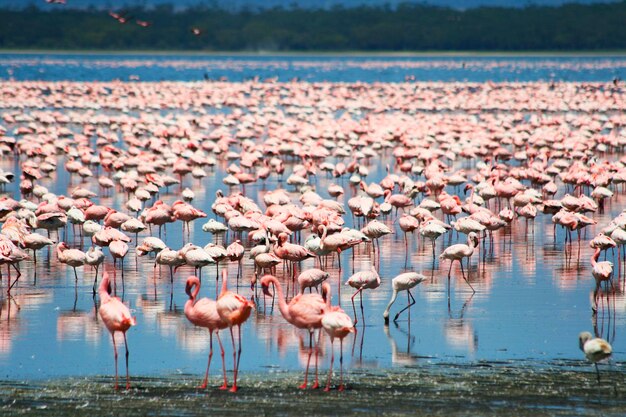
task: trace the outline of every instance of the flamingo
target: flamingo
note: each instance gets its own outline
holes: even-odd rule
[[[118,390],[118,357],[115,336],[115,332],[122,332],[123,334],[126,352],[125,356],[126,362],[126,390],[130,389],[129,370],[128,372],[129,350],[126,335],[126,331],[132,326],[136,325],[136,318],[132,317],[128,308],[118,297],[114,297],[110,296],[111,290],[108,274],[105,272],[99,288],[99,294],[101,302],[100,307],[98,310],[100,317],[111,334],[114,348],[115,370],[115,390]]]
[[[91,246],[85,254],[85,264],[89,265],[95,268],[95,273],[93,289],[93,295],[95,296],[96,292],[97,280],[99,265],[104,261],[105,257],[104,253],[102,251],[99,247]]]
[[[400,228],[404,234],[405,248],[409,249],[408,248],[408,244],[407,233],[410,233],[418,229],[420,224],[418,220],[414,217],[405,213],[403,213],[398,222]]]
[[[179,251],[175,250],[166,247],[158,252],[155,258],[155,263],[154,268],[156,268],[156,265],[165,265],[169,267],[170,273],[170,280],[173,285],[173,269],[177,267],[181,266],[185,264],[185,260]]]
[[[287,322],[298,328],[308,330],[309,334],[309,343],[311,347],[314,330],[322,328],[321,320],[326,306],[326,302],[322,296],[318,294],[301,294],[297,295],[287,304],[279,281],[273,275],[266,275],[261,278],[261,284],[264,294],[273,297],[273,294],[269,292],[269,285],[273,284],[278,297],[278,304],[280,312]],[[307,389],[309,367],[312,351],[310,351],[307,362],[304,381],[299,387],[301,389]],[[316,346],[316,373],[315,382],[312,388],[315,389],[319,386],[317,371],[317,366],[318,346]],[[323,290],[328,291],[330,287],[326,285]]]
[[[370,270],[360,271],[352,275],[345,284],[351,286],[357,290],[351,298],[354,315],[354,324],[357,324],[358,322],[354,300],[355,296],[360,294],[360,303],[363,321],[364,321],[364,314],[362,300],[362,291],[366,289],[374,289],[379,287],[381,282],[380,277],[373,265],[372,265]]]
[[[448,290],[449,290],[451,270],[455,260],[459,261],[464,279],[475,294],[475,290],[467,279],[464,274],[462,261],[464,258],[468,258],[468,262],[474,250],[478,245],[478,238],[475,232],[469,232],[467,239],[467,244],[455,244],[445,249],[439,257],[440,261],[447,259],[451,261],[448,276]]]
[[[385,235],[394,233],[388,226],[381,222],[376,220],[373,220],[366,225],[366,226],[361,229],[361,232],[374,241],[373,246],[374,248],[374,243],[378,242],[379,252],[380,250],[380,242],[379,244],[378,239]]]
[[[52,245],[56,242],[44,236],[37,233],[30,233],[24,236],[23,242],[23,246],[27,249],[33,250],[33,260],[36,265],[37,260],[36,255],[36,251],[45,247],[46,246]]]
[[[611,278],[613,271],[613,264],[609,261],[605,261],[597,262],[602,249],[598,247],[591,258],[592,274],[596,282],[596,286],[594,292],[594,306],[592,307],[593,311],[597,311],[597,302],[598,292],[602,282],[611,282]]]
[[[416,302],[410,291],[413,288],[425,280],[425,276],[421,274],[413,272],[408,272],[397,275],[392,281],[392,286],[393,290],[392,297],[387,306],[383,314],[386,326],[389,322],[389,315],[390,309],[397,297],[399,291],[407,291],[408,301],[408,305],[401,310],[395,315],[394,320],[396,322],[400,314],[405,310],[409,309]]]
[[[241,275],[242,260],[245,253],[245,249],[240,240],[238,239],[228,245],[226,249],[227,255],[230,261],[237,261],[238,265],[237,278]]]
[[[278,258],[292,263],[292,273],[295,275],[295,266],[293,263],[302,261],[308,258],[314,258],[316,255],[302,246],[287,242],[288,238],[287,233],[279,233],[277,246],[274,248],[274,252]]]
[[[123,272],[123,260],[129,250],[129,246],[125,242],[121,240],[113,240],[109,246],[109,250],[114,260],[114,267],[116,259],[121,259],[120,264]]]
[[[255,307],[254,301],[248,300],[244,297],[231,291],[227,291],[227,271],[223,270],[223,277],[222,290],[217,302],[216,307],[220,317],[227,325],[230,331],[233,350],[234,383],[230,390],[232,392],[238,391],[237,383],[237,379],[240,359],[242,350],[241,343],[241,326],[249,317],[252,311]],[[233,331],[234,326],[238,327],[238,349],[235,351],[235,341]]]
[[[60,262],[70,266],[73,268],[76,282],[78,278],[76,270],[76,267],[83,266],[86,262],[86,256],[84,252],[77,249],[70,249],[68,245],[64,242],[62,242],[57,245],[57,257]]]
[[[329,371],[327,379],[327,383],[324,391],[330,391],[330,384],[334,359],[334,342],[335,338],[339,338],[340,342],[340,383],[338,387],[338,391],[344,391],[343,376],[343,339],[350,333],[355,332],[354,324],[348,314],[346,314],[344,310],[338,307],[331,307],[330,310],[324,313],[321,320],[322,326],[325,331],[331,338],[331,358]]]
[[[321,238],[319,247],[322,252],[328,250],[332,252],[337,252],[339,261],[339,268],[341,271],[341,262],[340,255],[342,251],[361,243],[361,239],[355,239],[351,237],[341,233],[336,233],[329,236],[327,234],[328,232],[327,225],[323,224],[318,227],[323,231]]]
[[[304,271],[298,276],[297,280],[301,290],[301,294],[304,294],[304,289],[309,288],[310,289],[314,287],[317,289],[320,284],[321,284],[330,277],[329,273],[316,268],[312,268]]]
[[[579,347],[584,352],[587,359],[594,364],[596,370],[598,382],[600,382],[600,376],[597,363],[608,359],[612,353],[612,347],[607,341],[601,338],[593,338],[592,334],[588,332],[581,332],[579,335]]]
[[[219,334],[219,330],[227,328],[229,324],[223,320],[219,314],[217,308],[217,302],[208,298],[196,299],[200,290],[200,280],[194,276],[187,278],[185,292],[189,296],[189,300],[185,303],[184,310],[185,315],[190,322],[196,326],[208,328],[210,337],[210,348],[208,358],[208,362],[204,380],[202,384],[199,388],[204,390],[207,386],[209,370],[213,353],[213,333],[215,332],[220,348],[223,368],[223,385],[219,388],[223,390],[228,388],[225,363],[225,352]]]
[[[213,258],[202,248],[191,243],[188,243],[179,251],[185,261],[187,265],[193,266],[198,272],[198,275],[201,281],[201,271],[203,267],[215,262]]]
[[[420,226],[419,231],[422,236],[431,240],[432,244],[433,262],[433,267],[434,269],[435,257],[435,242],[437,238],[444,234],[448,232],[448,229],[442,225],[438,223],[433,219],[423,222]]]

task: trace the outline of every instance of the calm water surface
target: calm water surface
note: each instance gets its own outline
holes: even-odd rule
[[[148,81],[190,81],[225,78],[231,81],[239,81],[255,78],[275,78],[282,82],[294,79],[312,82],[324,81],[337,82],[399,82],[409,79],[421,81],[462,81],[479,82],[496,81],[610,81],[616,77],[626,79],[626,59],[625,55],[579,56],[424,56],[413,57],[391,56],[329,56],[215,55],[137,54],[6,54],[0,54],[0,79],[57,81],[62,80],[85,81],[137,80]]]

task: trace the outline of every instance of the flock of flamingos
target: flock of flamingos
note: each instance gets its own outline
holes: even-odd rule
[[[229,387],[221,335],[228,329],[233,351],[233,379],[230,391],[237,391],[238,366],[242,352],[241,328],[258,304],[259,297],[272,297],[285,321],[309,333],[310,350],[302,389],[308,386],[309,365],[315,352],[315,388],[319,387],[317,348],[323,331],[340,344],[364,317],[362,299],[365,293],[390,284],[394,293],[380,320],[395,320],[415,302],[411,290],[427,278],[422,274],[408,271],[385,283],[379,275],[381,238],[391,233],[404,233],[405,251],[413,234],[432,251],[432,269],[445,265],[435,279],[456,280],[474,292],[469,266],[473,253],[492,248],[500,233],[512,228],[525,228],[538,216],[550,216],[555,227],[563,228],[570,255],[580,257],[581,241],[596,250],[590,261],[595,285],[590,307],[594,313],[610,304],[609,294],[623,284],[621,259],[626,241],[626,213],[620,213],[608,224],[598,225],[599,234],[587,239],[585,231],[626,184],[626,97],[619,85],[596,83],[483,83],[402,83],[392,84],[276,82],[249,81],[240,83],[0,82],[0,154],[16,168],[0,172],[0,182],[10,196],[1,197],[0,264],[7,266],[1,281],[10,295],[26,284],[20,272],[20,262],[37,262],[37,252],[52,246],[52,257],[72,268],[76,281],[93,268],[93,295],[99,299],[98,315],[111,334],[115,359],[115,389],[118,385],[118,344],[122,335],[125,345],[126,385],[129,389],[127,331],[138,324],[123,300],[124,262],[127,255],[151,257],[162,276],[185,283],[187,320],[210,331],[210,352],[202,388],[207,386],[215,334],[221,351],[224,390]],[[211,203],[212,214],[194,206],[195,192],[186,185],[203,180],[216,164],[224,169],[223,188]],[[374,264],[335,286],[333,263],[342,271],[341,254],[360,244],[373,252]],[[178,221],[183,223],[183,242],[190,239],[193,222],[203,218],[202,231],[221,237],[224,245],[184,243],[182,248],[168,248],[167,226]],[[585,331],[579,336],[581,349],[593,364],[610,357],[611,345]],[[58,180],[59,170],[69,173],[69,195],[54,195],[44,186]],[[355,289],[347,312],[332,302],[344,283]],[[202,267],[223,264],[222,274],[203,278]],[[252,183],[264,185],[263,197],[245,193]],[[443,235],[460,234],[462,242],[445,246]],[[328,188],[315,187],[321,176],[334,178]],[[299,269],[303,260],[314,257],[317,268]],[[612,248],[617,248],[617,267],[605,258]],[[254,261],[254,272],[241,267],[245,257]],[[237,276],[228,272],[227,262],[237,263]],[[377,181],[371,180],[373,170],[387,173]],[[325,388],[330,390],[334,351]],[[114,196],[112,205],[99,204],[102,197]],[[193,277],[178,269],[194,267]],[[406,291],[406,304],[394,301]],[[342,367],[338,389],[344,390]],[[355,229],[344,226],[349,216]]]

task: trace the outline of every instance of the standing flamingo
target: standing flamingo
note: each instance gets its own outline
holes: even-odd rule
[[[126,352],[125,356],[126,362],[126,390],[130,389],[130,385],[128,368],[129,352],[126,335],[126,331],[132,326],[136,325],[136,319],[130,315],[130,311],[126,305],[122,303],[118,297],[110,297],[111,289],[108,274],[105,272],[99,288],[99,294],[101,302],[99,310],[100,317],[111,334],[114,348],[115,368],[115,390],[118,390],[118,357],[115,338],[115,332],[121,332],[123,333]]]
[[[123,276],[123,262],[124,258],[128,252],[129,248],[127,244],[120,240],[113,240],[109,246],[109,250],[114,260],[114,267],[115,269],[116,260],[120,258],[120,268],[122,272],[122,278]]]
[[[597,300],[599,289],[603,281],[604,282],[610,282],[613,271],[613,264],[609,261],[605,261],[597,262],[601,252],[601,248],[597,247],[594,254],[591,258],[592,272],[593,277],[595,278],[596,284],[594,292],[594,305],[592,308],[593,312],[597,311]],[[608,301],[608,294],[607,299]]]
[[[70,249],[68,245],[64,242],[60,242],[57,246],[57,257],[60,262],[70,266],[73,268],[76,282],[78,278],[76,270],[76,267],[83,266],[86,261],[86,256],[84,252],[77,249]]]
[[[579,347],[584,352],[587,359],[594,364],[597,374],[598,383],[600,380],[600,376],[597,363],[609,358],[612,353],[612,347],[607,341],[601,338],[593,338],[592,334],[588,332],[581,332],[579,335]]]
[[[237,261],[238,265],[237,278],[239,278],[241,274],[242,261],[245,251],[244,247],[239,239],[237,239],[229,245],[226,249],[227,255],[230,261]]]
[[[233,350],[234,383],[230,390],[232,392],[238,391],[237,382],[238,369],[242,350],[241,343],[241,326],[249,317],[252,310],[255,306],[254,302],[236,293],[227,290],[227,271],[223,270],[223,277],[222,290],[216,305],[219,316],[222,320],[227,323],[230,331]],[[238,331],[238,349],[235,351],[235,341],[232,327],[237,325]]]
[[[454,260],[459,261],[464,279],[474,293],[476,292],[464,274],[462,261],[464,258],[468,258],[468,262],[473,253],[474,249],[478,246],[478,238],[475,232],[469,232],[467,240],[468,244],[456,244],[446,248],[439,258],[441,260],[447,259],[451,261],[448,276],[448,291],[449,291],[451,271]],[[469,272],[469,266],[468,268],[468,274]]]
[[[394,278],[393,277],[392,284],[393,292],[392,297],[383,314],[386,326],[389,322],[389,315],[390,309],[397,297],[399,291],[407,291],[408,301],[408,305],[397,313],[394,318],[394,322],[396,322],[400,314],[411,307],[416,302],[410,291],[413,288],[426,279],[425,275],[413,272],[409,272],[400,274]]]
[[[95,296],[96,292],[97,280],[99,265],[103,262],[105,258],[104,254],[100,248],[96,246],[91,246],[85,254],[85,263],[95,268],[95,274],[93,288],[93,295]]]
[[[218,331],[229,326],[219,315],[217,309],[217,302],[208,298],[196,299],[200,290],[200,282],[197,277],[192,276],[187,279],[185,291],[189,298],[184,307],[184,311],[185,315],[190,322],[196,326],[208,328],[210,336],[210,347],[207,366],[204,380],[200,388],[204,390],[207,386],[209,370],[213,353],[213,333],[215,332],[220,348],[223,368],[223,384],[220,389],[227,389],[227,381],[225,363],[225,356],[224,349]]]
[[[326,306],[326,302],[322,296],[318,294],[298,294],[287,304],[279,281],[273,275],[266,275],[260,279],[264,295],[273,296],[269,291],[269,285],[273,284],[278,297],[278,304],[280,312],[286,321],[298,328],[309,330],[309,343],[311,347],[314,331],[322,327],[321,320]],[[308,380],[308,374],[311,356],[312,351],[309,351],[304,381],[299,388],[304,390],[307,386]],[[318,350],[319,346],[315,345],[316,357],[316,377],[313,389],[318,388],[317,362]],[[325,283],[327,292],[329,287]]]
[[[339,337],[340,343],[340,383],[337,390],[344,391],[343,376],[343,339],[350,333],[355,332],[354,324],[348,314],[346,314],[344,310],[339,307],[330,307],[330,311],[324,313],[321,320],[322,326],[331,339],[331,359],[329,373],[327,379],[327,383],[324,391],[330,391],[330,384],[334,359],[334,339]]]
[[[328,233],[327,225],[323,224],[318,227],[322,232],[322,234],[319,247],[321,251],[326,251],[337,252],[339,265],[339,270],[341,270],[341,261],[340,256],[342,251],[352,247],[362,242],[360,239],[355,239],[343,233],[335,233],[329,236]]]
[[[358,322],[354,300],[355,296],[360,294],[360,303],[363,321],[364,323],[364,313],[362,299],[362,291],[366,289],[374,289],[379,287],[381,282],[379,274],[376,271],[375,267],[373,265],[369,271],[360,271],[352,275],[345,284],[357,289],[351,298],[354,315],[354,324],[357,324]]]

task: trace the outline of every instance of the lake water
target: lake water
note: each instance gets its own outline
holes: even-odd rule
[[[468,82],[537,81],[610,81],[616,77],[623,79],[626,74],[626,59],[625,55],[577,56],[509,56],[447,56],[443,55],[411,57],[395,56],[315,56],[229,55],[125,54],[0,54],[0,79],[57,81],[62,80],[85,81],[138,80],[147,81],[192,81],[223,78],[235,82],[255,78],[276,78],[283,82],[295,79],[311,82],[325,81],[336,82],[401,82],[408,78],[423,81]]]
[[[626,321],[626,301],[621,278],[617,292],[593,320],[590,299],[595,285],[591,273],[589,240],[625,207],[626,195],[620,191],[608,202],[604,212],[592,214],[598,224],[585,229],[579,255],[577,242],[565,244],[563,229],[554,233],[550,217],[540,214],[533,223],[518,219],[497,234],[492,251],[482,243],[469,272],[475,295],[461,278],[459,267],[453,268],[450,293],[446,292],[448,263],[437,260],[433,269],[431,246],[416,233],[409,236],[407,249],[394,214],[382,220],[396,232],[380,240],[380,259],[375,258],[368,244],[343,253],[341,273],[334,264],[330,269],[334,301],[351,313],[352,288],[341,285],[354,272],[377,264],[383,281],[379,289],[364,291],[365,326],[344,342],[344,367],[349,373],[348,382],[358,383],[359,370],[382,370],[394,368],[507,363],[540,372],[563,362],[576,365],[581,372],[592,372],[578,347],[578,332],[593,329],[612,343],[614,350],[611,371],[623,372]],[[413,75],[417,81],[576,81],[610,82],[614,77],[625,78],[626,57],[367,57],[329,57],[90,55],[0,54],[0,79],[6,88],[13,80],[126,81],[136,74],[141,81],[197,81],[225,77],[234,83],[254,77],[349,83],[400,82]],[[110,376],[113,372],[112,344],[108,332],[96,315],[96,302],[92,297],[93,270],[79,267],[76,285],[72,269],[58,263],[53,248],[38,253],[38,262],[24,261],[19,283],[7,298],[5,274],[0,302],[0,379],[33,381],[73,377]],[[128,331],[131,377],[169,377],[179,375],[202,377],[208,351],[208,333],[189,324],[183,313],[185,279],[194,272],[190,267],[179,268],[171,287],[166,268],[153,270],[153,258],[136,258],[133,243],[124,263],[125,299],[137,317],[137,325]],[[308,336],[285,322],[261,295],[256,311],[243,327],[242,375],[300,371],[306,363]],[[382,313],[391,295],[391,278],[404,271],[419,271],[429,278],[412,292],[416,300],[409,319],[405,314],[397,324],[384,327]],[[229,190],[222,182],[229,162],[222,160],[201,181],[187,176],[182,187],[189,187],[197,194],[193,204],[214,218],[211,208],[217,189]],[[67,195],[78,185],[98,191],[97,181],[72,177],[62,168],[66,158],[59,155],[59,170],[38,182],[54,193]],[[261,197],[268,190],[285,187],[295,201],[300,193],[273,175],[266,181],[246,185],[245,192],[263,207]],[[326,189],[332,183],[342,184],[347,192],[338,200],[344,204],[359,191],[345,179],[339,181],[320,172],[310,180],[322,196],[329,199]],[[386,174],[385,165],[395,162],[390,150],[363,162],[370,172],[366,182],[380,181]],[[200,246],[212,241],[227,245],[234,237],[215,237],[202,231],[203,219],[194,221],[189,239]],[[9,113],[30,115],[36,109],[26,107],[0,96],[0,118]],[[174,249],[184,245],[180,222],[168,226],[163,240]],[[239,293],[249,296],[253,265],[246,253]],[[202,295],[214,297],[215,266],[204,268]],[[119,191],[108,197],[97,197],[93,201],[120,209],[128,197]],[[437,239],[436,254],[451,244],[466,241],[455,233]],[[106,107],[100,111],[112,117],[137,117],[137,112]],[[19,163],[13,155],[3,155],[0,167],[19,173]],[[330,354],[330,341],[323,337],[320,369],[326,371]],[[80,237],[69,228],[60,237],[75,247],[81,247]],[[181,188],[174,186],[159,197],[169,203],[179,199]],[[198,110],[175,107],[159,112],[164,118]],[[210,383],[216,386],[220,367],[219,356],[214,356]],[[459,159],[453,166],[474,172],[476,162]],[[5,193],[20,200],[18,182],[8,185]],[[10,133],[29,121],[2,123]],[[79,107],[75,109],[37,109],[44,112],[87,112]],[[407,302],[403,292],[392,309],[392,315]],[[232,108],[207,108],[211,114],[228,114]],[[238,265],[225,263],[233,283]],[[74,132],[81,132],[82,125],[71,121],[66,125]],[[304,261],[299,269],[313,267],[314,261]],[[348,227],[354,226],[349,212],[344,217]],[[230,343],[225,331],[224,340],[230,360]],[[106,269],[113,272],[112,260],[108,255]],[[614,161],[623,155],[613,154],[603,156]],[[295,163],[287,161],[287,175]],[[557,198],[567,191],[561,184]],[[463,192],[448,186],[448,192]],[[279,277],[287,274],[279,267]]]

